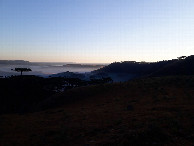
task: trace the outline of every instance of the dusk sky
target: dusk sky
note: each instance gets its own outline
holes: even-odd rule
[[[175,58],[184,55],[194,55],[194,0],[0,0],[0,60],[23,60],[43,62],[67,62],[90,63],[110,63],[116,61],[126,61],[130,60],[143,61],[155,61]]]

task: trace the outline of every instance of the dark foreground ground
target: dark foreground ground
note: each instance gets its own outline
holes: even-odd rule
[[[119,83],[99,85],[85,87],[81,87],[69,90],[64,93],[59,93],[40,105],[48,108],[42,111],[30,113],[16,114],[6,114],[0,115],[0,145],[72,145],[81,145],[85,146],[100,145],[124,145],[181,145],[194,145],[194,76],[185,76],[183,77],[169,77],[140,79],[131,81],[124,83]],[[70,97],[73,100],[65,100]]]

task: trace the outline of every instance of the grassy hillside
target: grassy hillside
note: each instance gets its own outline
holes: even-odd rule
[[[21,114],[10,114],[0,115],[0,145],[84,145],[140,145],[194,145],[194,105],[194,76],[183,76],[181,77],[170,77],[139,79],[124,83],[107,84],[76,88],[53,96],[39,106],[42,107],[46,107],[48,109],[40,112]]]

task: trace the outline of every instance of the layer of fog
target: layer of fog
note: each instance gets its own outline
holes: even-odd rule
[[[65,67],[61,65],[5,65],[1,64],[0,67],[0,76],[5,76],[18,75],[21,73],[13,71],[10,69],[21,68],[29,68],[33,71],[29,72],[25,72],[22,74],[27,75],[31,75],[48,76],[54,74],[55,74],[68,71],[72,72],[76,72],[81,73],[90,72],[99,68],[93,67],[95,68],[87,67],[89,68],[73,67]]]

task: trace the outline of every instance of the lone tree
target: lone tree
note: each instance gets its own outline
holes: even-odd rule
[[[17,72],[21,72],[21,77],[23,72],[26,72],[33,71],[29,68],[17,68],[13,69],[10,69]]]

